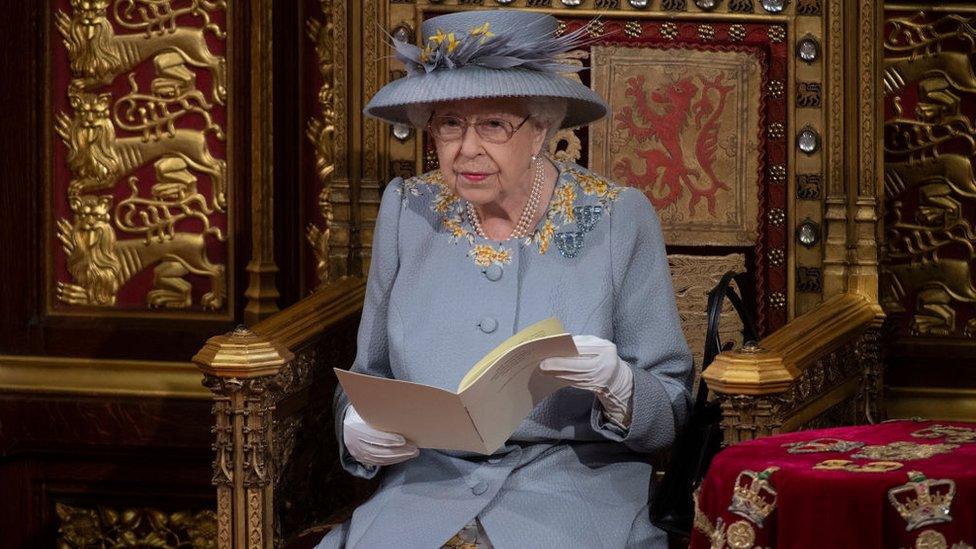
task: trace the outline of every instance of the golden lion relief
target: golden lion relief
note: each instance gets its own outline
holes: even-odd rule
[[[85,90],[109,84],[119,75],[133,68],[156,54],[164,52],[176,52],[190,65],[208,69],[213,78],[212,96],[215,102],[224,104],[227,92],[226,83],[226,64],[224,58],[211,54],[205,38],[206,28],[192,28],[173,26],[154,32],[135,34],[116,35],[112,24],[106,14],[110,2],[106,0],[71,0],[72,15],[59,11],[56,15],[56,25],[67,49],[72,73],[78,76],[77,84]]]
[[[209,174],[213,183],[213,207],[222,212],[226,205],[226,162],[211,156],[204,132],[179,128],[163,133],[157,138],[134,137],[130,138],[118,138],[110,116],[110,94],[96,94],[74,90],[69,93],[70,103],[74,112],[73,118],[61,112],[56,121],[56,129],[68,149],[67,162],[74,176],[69,186],[69,196],[113,187],[117,181],[145,164],[164,157],[179,157],[194,169]]]
[[[155,263],[153,289],[147,293],[147,302],[150,307],[186,308],[192,304],[191,293],[192,285],[182,278],[190,273],[210,277],[211,291],[202,296],[201,305],[209,310],[221,308],[226,297],[225,267],[209,262],[204,235],[179,232],[165,239],[148,242],[141,240],[117,240],[110,222],[111,218],[112,196],[89,196],[71,197],[70,207],[74,217],[73,223],[63,219],[58,222],[58,236],[68,257],[68,270],[76,283],[58,282],[57,295],[60,301],[73,305],[114,306],[118,289],[136,274]]]

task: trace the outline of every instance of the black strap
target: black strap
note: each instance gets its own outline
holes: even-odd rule
[[[758,341],[757,331],[752,317],[739,294],[731,284],[735,279],[741,288],[741,274],[732,271],[727,271],[717,285],[708,293],[707,310],[707,327],[702,366],[702,374],[722,350],[722,345],[719,328],[724,300],[728,298],[740,318],[743,326],[742,330],[743,342]],[[704,379],[700,377],[695,403],[695,409],[703,407],[707,400],[708,388]]]

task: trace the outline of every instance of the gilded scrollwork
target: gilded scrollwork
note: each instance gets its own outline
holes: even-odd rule
[[[223,0],[70,0],[68,11],[58,10],[53,16],[67,53],[68,74],[56,77],[57,92],[68,96],[67,110],[54,115],[54,129],[63,142],[68,176],[53,183],[65,196],[69,215],[57,217],[55,235],[61,242],[66,272],[58,273],[55,287],[58,303],[69,306],[131,307],[138,303],[120,301],[121,289],[142,271],[153,268],[152,285],[144,290],[145,305],[151,308],[220,310],[225,307],[227,293],[226,266],[215,259],[229,244],[225,235],[229,169],[224,159],[227,85],[226,60],[211,49],[226,40]],[[193,275],[209,278],[210,290],[194,300]],[[204,89],[197,85],[199,74],[204,74]],[[210,186],[198,187],[201,174]]]
[[[911,335],[946,337],[957,336],[976,337],[976,320],[968,312],[976,300],[971,268],[976,242],[976,233],[970,212],[976,198],[976,177],[971,160],[976,156],[976,130],[973,122],[961,108],[963,98],[976,92],[976,75],[970,55],[976,47],[976,16],[956,14],[933,16],[922,13],[894,14],[888,18],[885,40],[884,87],[891,115],[885,123],[885,195],[887,212],[882,293],[882,303],[888,311],[906,319],[903,329]]]
[[[306,27],[308,39],[312,40],[317,57],[322,84],[317,97],[321,113],[309,120],[306,134],[314,147],[316,162],[316,172],[322,187],[318,196],[318,202],[321,224],[310,223],[306,229],[306,237],[313,250],[316,262],[316,273],[320,286],[332,279],[330,264],[331,260],[334,217],[332,175],[336,168],[335,139],[337,115],[336,106],[335,80],[334,76],[336,64],[334,33],[334,26],[331,16],[331,1],[323,1],[321,18],[309,18]]]
[[[152,508],[118,508],[103,506],[88,508],[56,502],[55,509],[58,520],[58,534],[57,547],[65,549],[101,547],[213,548],[217,547],[217,518],[214,510],[184,510],[168,512]]]

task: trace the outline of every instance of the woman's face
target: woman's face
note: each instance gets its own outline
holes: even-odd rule
[[[469,124],[459,139],[452,140],[434,139],[441,170],[446,184],[455,194],[477,205],[500,203],[507,197],[527,194],[532,180],[531,157],[539,152],[544,142],[547,129],[539,126],[534,119],[526,119],[527,111],[519,101],[504,99],[484,99],[438,103],[433,111],[432,124],[447,124],[457,128],[459,122]],[[492,128],[504,127],[517,128],[507,142],[498,143],[487,140],[478,133],[473,124],[483,122],[483,130],[490,134],[498,132]]]

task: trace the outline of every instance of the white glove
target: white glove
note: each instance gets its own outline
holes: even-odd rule
[[[416,457],[420,453],[416,445],[405,440],[401,435],[378,430],[366,423],[352,405],[348,405],[343,421],[343,440],[348,451],[356,460],[365,465],[372,466],[392,465]]]
[[[559,378],[571,386],[594,392],[603,406],[605,418],[623,429],[629,428],[632,412],[633,382],[633,373],[629,365],[618,356],[616,345],[610,341],[591,335],[573,336],[574,342],[580,354],[578,357],[562,357],[545,359],[540,364],[540,370],[544,373]]]

